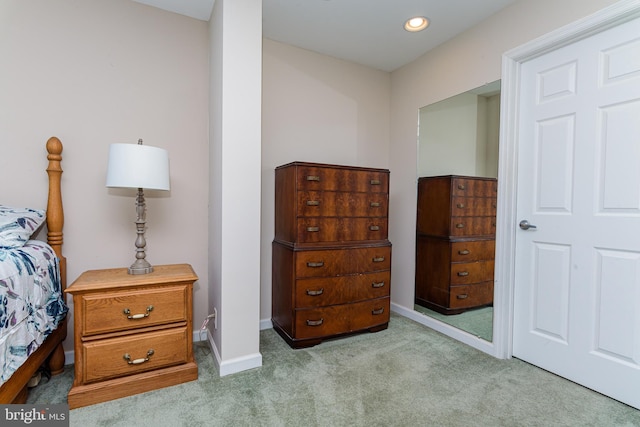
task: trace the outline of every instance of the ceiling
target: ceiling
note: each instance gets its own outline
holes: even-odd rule
[[[519,0],[263,0],[263,37],[389,72],[415,60],[431,49],[472,27],[496,12]],[[209,20],[215,0],[132,0],[145,4],[205,21]],[[409,18],[417,15],[426,16],[430,21],[429,27],[422,32],[410,33],[403,29],[404,22]]]

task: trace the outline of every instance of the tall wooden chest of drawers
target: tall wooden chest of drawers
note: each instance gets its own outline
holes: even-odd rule
[[[460,176],[419,177],[418,186],[416,253],[415,299],[416,304],[444,314],[457,314],[469,309],[493,304],[493,297],[497,184],[497,179]]]
[[[388,239],[388,204],[389,170],[295,162],[275,168],[275,238],[273,242],[272,287],[272,317],[273,327],[291,347],[298,348],[315,345],[330,337],[367,330],[373,332],[387,328],[389,320],[391,265],[391,244]]]

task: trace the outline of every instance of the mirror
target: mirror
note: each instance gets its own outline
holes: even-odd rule
[[[418,133],[418,178],[442,176],[497,178],[500,105],[500,80],[421,108],[419,112]],[[491,343],[493,334],[493,271],[494,241],[482,241],[483,249],[491,251],[491,260],[479,262],[491,269],[486,278],[490,282],[484,282],[486,296],[475,305],[471,302],[472,292],[453,295],[453,281],[441,277],[447,275],[466,275],[466,271],[455,270],[459,265],[453,257],[455,243],[441,239],[426,243],[419,237],[417,243],[417,264],[430,258],[429,267],[416,267],[416,302],[414,309],[418,312],[465,331]],[[434,280],[447,282],[446,288],[451,293],[444,298],[470,298],[465,309],[456,309],[454,305],[446,307],[427,301],[424,274],[428,271],[440,270],[438,279],[428,279],[432,284]],[[495,189],[495,181],[471,178],[472,182],[482,182]],[[428,209],[419,208],[426,211],[436,207],[436,202],[430,198]],[[477,292],[479,288],[471,281],[467,288]],[[448,216],[438,221],[451,224]],[[444,290],[430,290],[429,292],[444,292]],[[448,255],[441,255],[440,248]],[[419,219],[424,213],[418,213]]]

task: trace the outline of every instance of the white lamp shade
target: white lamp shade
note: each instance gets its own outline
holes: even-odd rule
[[[161,148],[137,144],[111,144],[110,146],[107,172],[106,187],[141,188],[159,190],[170,190],[169,163],[168,152]]]

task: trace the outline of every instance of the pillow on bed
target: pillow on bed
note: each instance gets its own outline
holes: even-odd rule
[[[17,208],[0,205],[0,248],[15,248],[23,246],[45,221],[45,211],[36,209],[26,208]]]

